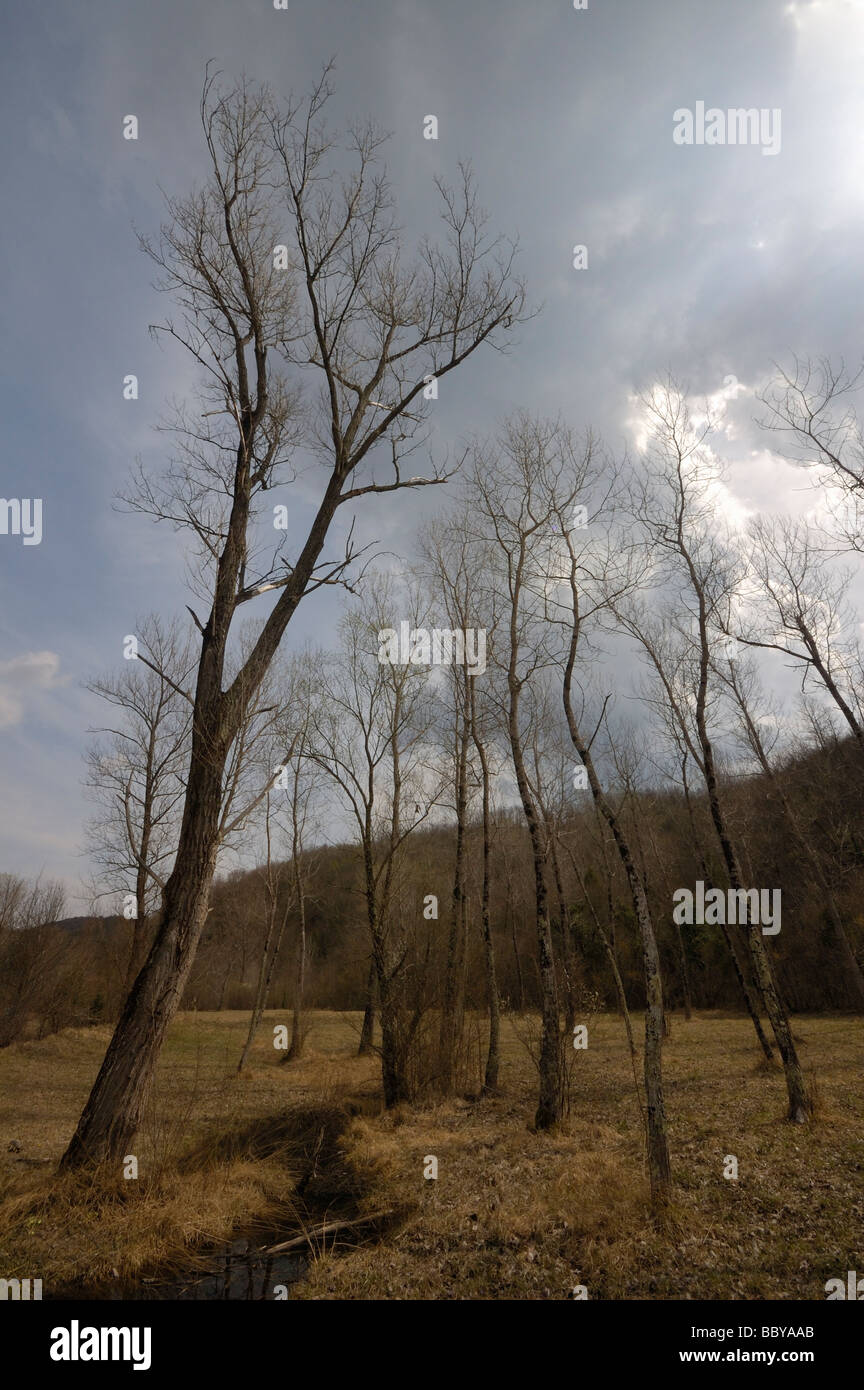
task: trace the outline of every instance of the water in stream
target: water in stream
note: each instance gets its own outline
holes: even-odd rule
[[[268,1255],[259,1239],[239,1238],[213,1252],[201,1266],[181,1274],[173,1273],[143,1277],[138,1281],[116,1281],[97,1286],[70,1288],[53,1296],[68,1299],[93,1299],[108,1301],[195,1300],[275,1300],[287,1297],[287,1287],[305,1276],[309,1260],[305,1253],[293,1251]]]

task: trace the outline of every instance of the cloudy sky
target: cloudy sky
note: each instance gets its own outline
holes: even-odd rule
[[[864,179],[864,0],[656,0],[592,0],[578,12],[568,0],[365,0],[320,0],[276,10],[271,0],[57,0],[52,6],[14,6],[5,19],[2,91],[5,171],[2,240],[5,330],[2,336],[3,497],[43,499],[42,543],[0,534],[0,870],[60,877],[71,889],[82,876],[82,748],[101,712],[81,681],[117,666],[123,637],[144,612],[183,613],[183,554],[173,533],[114,509],[135,457],[157,468],[165,440],[153,432],[170,396],[187,385],[186,366],[149,337],[147,326],[166,312],[134,233],[158,230],[163,192],[181,194],[205,174],[197,106],[205,64],[270,82],[277,92],[304,91],[329,56],[336,59],[336,117],[371,116],[392,133],[388,159],[404,225],[413,236],[424,232],[433,174],[453,175],[459,158],[473,161],[483,202],[501,231],[518,233],[530,298],[544,310],[525,327],[511,356],[479,355],[443,385],[435,413],[436,442],[454,445],[520,406],[593,425],[617,448],[632,430],[632,395],[669,368],[697,396],[736,376],[724,445],[739,513],[808,506],[800,475],[770,456],[754,424],[753,390],[792,352],[861,358]],[[673,141],[674,111],[705,106],[780,109],[781,149],[770,157],[757,146],[681,146]],[[419,497],[410,493],[358,516],[361,535],[395,549],[423,514]],[[330,612],[313,598],[291,626],[291,645],[325,637]],[[139,377],[139,400],[123,401],[122,378]],[[123,116],[139,120],[138,141],[122,139]],[[427,114],[438,117],[439,140],[422,139]],[[588,269],[572,268],[576,244],[588,246]]]

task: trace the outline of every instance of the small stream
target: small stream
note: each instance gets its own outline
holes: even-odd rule
[[[263,1232],[256,1237],[236,1239],[202,1257],[200,1264],[181,1273],[168,1271],[161,1275],[145,1275],[136,1280],[113,1280],[97,1285],[72,1285],[45,1297],[46,1301],[76,1299],[105,1301],[220,1300],[265,1301],[287,1299],[289,1286],[305,1277],[309,1264],[308,1255],[301,1251],[267,1254]],[[279,1233],[272,1232],[269,1239],[275,1244]]]
[[[296,1251],[268,1255],[253,1241],[242,1239],[233,1242],[214,1254],[208,1268],[165,1279],[145,1278],[135,1286],[112,1296],[125,1299],[142,1300],[241,1300],[261,1301],[287,1297],[288,1286],[304,1277],[308,1267],[307,1255]]]
[[[262,1223],[224,1243],[200,1249],[184,1268],[167,1266],[131,1277],[68,1285],[43,1294],[45,1300],[91,1300],[106,1301],[217,1300],[274,1301],[286,1299],[291,1285],[305,1278],[312,1256],[308,1246],[268,1255],[267,1248],[297,1234],[294,1222],[282,1221],[280,1228]],[[247,1130],[223,1141],[225,1159],[242,1152],[252,1157],[267,1156],[290,1139],[303,1146],[298,1170],[304,1170],[295,1188],[298,1197],[308,1192],[316,1205],[302,1208],[307,1226],[313,1226],[324,1217],[353,1214],[354,1179],[337,1145],[348,1115],[343,1108],[310,1108],[252,1122]]]

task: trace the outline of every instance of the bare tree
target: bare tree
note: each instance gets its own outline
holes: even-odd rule
[[[577,663],[589,641],[591,628],[637,580],[626,547],[622,546],[623,564],[613,563],[612,535],[597,538],[590,528],[574,527],[571,513],[578,498],[592,505],[593,523],[601,530],[616,480],[614,474],[600,483],[594,443],[589,437],[580,456],[569,449],[570,470],[563,483],[553,491],[553,507],[561,540],[555,571],[564,587],[564,600],[552,610],[558,620],[566,613],[561,661],[563,706],[570,739],[585,772],[596,809],[610,829],[625,876],[639,930],[646,995],[644,1065],[645,1106],[644,1123],[652,1206],[658,1221],[664,1221],[671,1194],[671,1173],[662,1071],[662,1042],[664,1030],[663,990],[659,953],[647,894],[622,817],[601,784],[593,753],[594,742],[606,715],[610,696],[604,696],[599,715],[586,730],[586,694],[576,686]],[[601,929],[601,935],[614,970],[632,1051],[629,1017],[613,951]]]
[[[719,679],[727,689],[740,715],[741,734],[771,788],[777,796],[786,821],[810,868],[811,875],[823,898],[849,988],[859,1008],[864,1007],[864,973],[852,948],[829,876],[822,859],[771,760],[771,749],[766,738],[764,718],[756,709],[759,697],[758,678],[754,665],[738,661],[721,661],[712,663]]]
[[[451,773],[453,814],[455,818],[454,862],[439,1033],[440,1090],[446,1094],[453,1089],[457,1042],[462,1030],[464,1006],[463,980],[467,947],[468,906],[467,867],[472,736],[476,719],[475,676],[467,662],[453,661],[441,670],[439,688],[443,712],[439,733]],[[477,606],[479,587],[464,516],[459,517],[455,512],[428,528],[421,543],[427,563],[429,590],[444,622],[451,658],[468,631],[479,627]]]
[[[317,701],[310,728],[310,756],[332,779],[355,824],[362,865],[363,892],[380,1009],[382,1082],[387,1107],[410,1098],[409,1059],[421,1014],[408,1007],[408,979],[416,930],[404,901],[413,895],[402,871],[407,838],[425,820],[435,796],[428,791],[424,742],[431,723],[427,685],[428,673],[418,661],[393,662],[380,633],[399,630],[401,622],[393,623],[394,613],[410,613],[409,628],[417,629],[423,612],[416,594],[404,591],[386,576],[368,580],[360,605],[347,613],[341,625],[342,647],[325,661],[320,678],[325,697]]]
[[[680,770],[679,780],[685,804],[692,841],[706,889],[714,887],[702,837],[698,832],[693,808],[689,776],[690,762],[694,764],[700,778],[705,778],[705,764],[694,713],[701,699],[703,706],[703,720],[707,728],[716,702],[714,689],[706,681],[703,690],[701,657],[696,655],[691,630],[681,631],[674,611],[667,607],[653,612],[654,605],[630,601],[616,610],[622,625],[641,645],[656,678],[655,686],[642,687],[642,699],[655,712],[659,729],[663,730],[674,753],[674,766]],[[739,940],[739,927],[723,921],[720,925],[747,1011],[766,1061],[773,1061],[773,1052],[761,1022],[759,1008],[764,1004],[758,980],[750,981],[742,961],[743,941]],[[717,831],[712,818],[711,827]]]
[[[315,694],[313,682],[303,678],[301,698],[305,705],[305,714],[298,745],[291,764],[291,777],[288,795],[291,851],[291,870],[297,919],[293,989],[291,1042],[284,1061],[296,1060],[302,1055],[307,1031],[304,1013],[304,1000],[307,958],[307,908],[310,875],[314,873],[306,847],[309,832],[314,779],[314,765],[311,759],[309,742],[312,700]]]
[[[266,858],[261,875],[265,892],[266,912],[264,941],[261,952],[255,994],[246,1037],[237,1068],[237,1073],[242,1073],[254,1042],[267,1001],[267,997],[279,954],[287,918],[293,904],[293,897],[274,861],[272,849],[272,824],[271,791],[266,794],[264,818]]]
[[[526,707],[539,675],[550,660],[548,634],[544,619],[549,538],[553,519],[554,480],[567,470],[570,460],[558,426],[521,415],[512,418],[492,446],[475,448],[467,492],[488,581],[503,596],[503,612],[496,629],[493,662],[502,684],[501,706],[521,804],[531,846],[542,1023],[539,1065],[539,1093],[535,1127],[546,1128],[561,1120],[565,1099],[565,1077],[560,1023],[559,998],[546,879],[546,835],[541,811],[532,788],[526,753]]]
[[[502,347],[523,306],[523,290],[512,274],[514,248],[488,235],[469,169],[462,170],[456,191],[440,182],[445,246],[425,239],[413,264],[404,266],[389,186],[380,166],[382,138],[371,126],[353,126],[344,151],[324,125],[323,114],[331,89],[327,70],[307,100],[280,107],[268,91],[245,81],[226,93],[208,72],[202,95],[201,118],[211,170],[207,183],[185,199],[171,199],[159,243],[142,242],[162,275],[161,286],[174,296],[181,316],[160,328],[202,369],[201,410],[180,410],[173,425],[178,452],[161,483],[141,469],[131,502],[146,513],[191,531],[197,546],[200,652],[191,700],[193,721],[189,771],[174,867],[165,885],[157,937],[128,998],[75,1134],[62,1160],[65,1168],[121,1157],[135,1131],[167,1028],[176,1013],[201,934],[216,860],[224,774],[230,750],[301,598],[323,585],[341,582],[354,555],[350,538],[343,558],[321,559],[336,510],[367,496],[439,482],[442,476],[403,479],[399,463],[419,442],[428,407],[424,388],[459,367],[483,343]],[[303,442],[325,474],[321,495],[306,536],[291,559],[278,547],[268,560],[255,520],[263,492],[284,482],[299,442]],[[225,687],[231,625],[239,609],[267,592],[276,599],[250,652]],[[382,452],[390,460],[390,481],[382,481],[373,465]],[[321,391],[303,394],[310,375]]]
[[[377,1005],[377,978],[374,957],[370,957],[367,977],[366,996],[358,1050],[358,1056],[367,1056],[373,1051]]]
[[[32,881],[13,875],[0,874],[0,1048],[7,1046],[21,1036],[28,1024],[49,1006],[55,967],[63,955],[63,943],[53,925],[62,915],[65,895],[61,885],[36,879]]]
[[[847,598],[852,572],[834,568],[819,545],[813,528],[805,523],[779,518],[757,518],[752,522],[749,573],[756,600],[741,614],[736,632],[739,639],[751,647],[777,651],[789,658],[787,665],[800,673],[803,692],[820,685],[833,701],[860,746],[864,746],[864,722],[858,692],[861,669],[860,647],[853,633],[857,623]]]
[[[744,887],[743,874],[722,801],[713,739],[709,730],[708,711],[712,645],[717,643],[723,630],[723,606],[734,583],[735,558],[719,536],[714,499],[719,470],[705,443],[713,425],[706,410],[703,423],[693,423],[683,391],[671,380],[642,398],[649,427],[649,445],[637,483],[634,512],[655,562],[656,580],[672,586],[678,608],[676,622],[679,633],[691,637],[696,672],[693,717],[700,764],[712,819],[732,889],[740,894]],[[797,1124],[807,1121],[812,1109],[784,1003],[759,925],[751,919],[746,933],[753,968],[783,1062],[789,1100],[788,1118]],[[641,638],[639,622],[631,630]],[[643,642],[650,659],[652,649]]]
[[[760,422],[763,428],[777,436],[780,453],[792,462],[811,472],[814,484],[828,505],[832,523],[829,534],[854,551],[864,551],[864,435],[851,399],[864,385],[864,367],[850,372],[842,361],[835,363],[825,356],[813,359],[795,357],[789,369],[780,368],[760,398],[766,410]]]
[[[559,693],[550,676],[542,676],[536,681],[526,715],[524,740],[527,754],[526,765],[532,794],[538,809],[544,832],[547,876],[556,911],[553,917],[553,945],[557,931],[558,957],[562,979],[561,997],[564,1034],[571,1035],[574,1026],[579,985],[579,969],[575,957],[564,861],[560,853],[563,820],[571,808],[572,754],[570,739],[560,717]]]
[[[451,665],[439,687],[449,722],[443,733],[452,767],[453,799],[452,808],[456,823],[453,891],[444,975],[439,1044],[441,1055],[441,1089],[452,1089],[455,1043],[463,1021],[465,960],[468,941],[469,873],[471,863],[472,823],[479,802],[481,850],[480,917],[489,1029],[483,1084],[484,1094],[497,1091],[500,1065],[500,1001],[491,912],[492,855],[494,827],[492,799],[493,782],[502,760],[495,741],[499,725],[489,673],[473,671],[467,663]],[[487,646],[493,641],[497,619],[495,598],[490,604],[482,570],[483,550],[477,543],[471,515],[463,502],[424,530],[421,546],[429,571],[429,580],[451,637],[482,629]]]
[[[114,724],[92,731],[100,736],[87,750],[87,786],[101,807],[86,829],[90,856],[100,867],[100,883],[94,901],[107,894],[134,894],[134,914],[124,911],[133,920],[132,937],[126,966],[124,990],[127,994],[144,958],[149,920],[158,908],[178,838],[178,812],[183,796],[191,726],[191,705],[180,693],[193,664],[189,634],[182,634],[175,623],[166,628],[155,615],[140,623],[138,659],[124,661],[122,673],[90,681],[87,687],[117,711]]]
[[[470,706],[471,734],[480,767],[482,846],[481,925],[483,939],[487,1002],[489,1014],[489,1034],[483,1085],[483,1094],[494,1094],[498,1088],[500,1064],[500,1001],[490,907],[492,838],[491,767],[482,708],[477,698],[476,685],[473,681],[470,687]]]

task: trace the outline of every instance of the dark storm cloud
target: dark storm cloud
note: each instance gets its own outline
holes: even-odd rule
[[[205,63],[267,81],[279,92],[305,89],[331,54],[337,59],[335,119],[369,114],[392,132],[388,161],[408,236],[422,235],[434,215],[431,175],[453,176],[458,158],[470,158],[496,229],[518,233],[530,298],[543,306],[509,357],[481,357],[443,384],[435,418],[435,447],[441,451],[521,405],[596,426],[616,449],[627,435],[631,394],[669,367],[696,392],[716,392],[731,372],[747,390],[729,406],[735,429],[722,443],[742,509],[762,506],[790,476],[770,460],[752,424],[752,389],[791,350],[860,356],[861,246],[864,5],[847,0],[792,6],[777,0],[590,3],[584,12],[564,3],[294,3],[278,12],[268,0],[162,0],[139,4],[107,3],[18,8],[6,21],[3,257],[6,330],[3,336],[4,494],[44,499],[44,539],[36,548],[2,536],[0,710],[5,710],[2,868],[77,875],[83,801],[79,790],[82,737],[98,713],[78,688],[83,677],[118,661],[122,637],[147,608],[182,612],[182,555],[174,536],[111,509],[136,454],[156,468],[165,442],[152,432],[169,398],[191,382],[187,366],[148,338],[147,327],[164,312],[131,228],[154,232],[162,214],[160,187],[179,194],[205,174],[197,106]],[[757,148],[678,146],[672,140],[673,111],[701,101],[710,106],[782,109],[782,150],[770,159]],[[358,516],[360,538],[398,549],[434,501],[411,494]],[[293,640],[321,634],[325,600],[299,613]],[[124,403],[120,386],[127,371],[139,376],[140,399]],[[123,141],[120,122],[128,112],[140,119],[139,141]],[[423,141],[422,120],[430,112],[439,119],[439,141]],[[576,244],[588,247],[588,269],[572,268]]]

